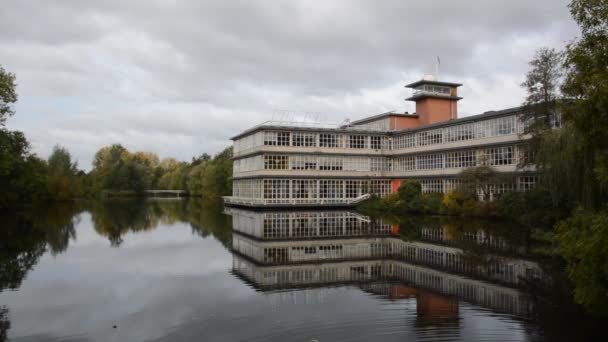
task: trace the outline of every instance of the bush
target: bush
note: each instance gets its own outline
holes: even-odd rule
[[[450,215],[460,215],[462,212],[463,197],[462,197],[461,193],[455,191],[451,191],[444,194],[441,204],[440,211],[441,214]]]
[[[428,214],[436,214],[440,213],[443,197],[442,193],[426,193],[422,195],[421,199],[422,205],[422,212]]]
[[[423,206],[422,203],[422,196],[421,185],[419,182],[410,180],[404,180],[400,186],[397,193],[399,197],[402,202],[403,209],[412,212],[420,212]]]
[[[381,199],[382,205],[387,209],[398,209],[402,206],[402,202],[400,198],[398,193],[392,193],[385,196]]]

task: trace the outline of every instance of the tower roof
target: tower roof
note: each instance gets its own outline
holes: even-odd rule
[[[447,82],[433,80],[429,80],[421,79],[421,80],[405,85],[406,88],[415,88],[421,85],[427,84],[432,85],[446,86],[453,87],[459,87],[463,85],[459,83]]]

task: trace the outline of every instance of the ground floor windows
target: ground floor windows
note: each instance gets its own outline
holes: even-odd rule
[[[288,179],[238,180],[233,181],[233,197],[246,198],[250,198],[253,200],[263,200],[269,203],[314,203],[320,201],[330,200],[347,201],[355,199],[366,194],[375,194],[381,196],[388,195],[391,191],[391,180],[371,180],[351,179],[347,180],[327,179]]]
[[[534,189],[535,186],[537,181],[537,177],[535,176],[522,176],[518,177],[518,190],[523,191],[528,191]]]
[[[319,183],[319,198],[328,199],[332,199],[343,198],[343,188],[344,182],[339,180],[320,180]]]
[[[385,179],[263,179],[238,179],[233,181],[233,197],[271,204],[273,203],[298,204],[325,203],[343,203],[352,201],[366,194],[374,194],[380,196],[384,196],[391,193],[393,189],[393,180]],[[516,175],[499,183],[487,185],[479,190],[492,198],[511,191],[528,191],[534,188],[537,181],[537,176],[531,175]],[[462,185],[457,177],[422,178],[417,179],[421,184],[422,193],[444,193],[456,190]]]
[[[286,199],[290,198],[290,180],[274,179],[270,180],[266,179],[264,181],[264,198],[269,199]]]
[[[314,198],[317,192],[317,180],[292,180],[292,198],[301,199]]]

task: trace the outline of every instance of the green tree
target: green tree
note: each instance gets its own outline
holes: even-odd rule
[[[460,172],[458,176],[459,183],[458,191],[465,195],[465,197],[478,199],[478,197],[483,201],[487,201],[491,200],[491,192],[493,186],[500,182],[500,178],[495,170],[490,166],[484,164],[483,160],[481,165],[468,168]]]
[[[404,180],[398,189],[398,193],[402,203],[405,209],[412,212],[420,212],[423,206],[422,199],[422,193],[421,186],[420,182],[412,180]]]
[[[77,163],[72,161],[72,157],[68,150],[56,145],[53,149],[53,151],[47,162],[48,166],[48,176],[47,185],[50,196],[56,200],[70,200],[82,195],[82,181],[78,175]]]
[[[6,71],[0,64],[0,127],[4,126],[7,118],[15,113],[12,107],[13,103],[17,102],[18,97],[16,91],[16,78],[14,74]]]
[[[567,262],[567,271],[570,278],[575,283],[575,299],[593,312],[608,316],[608,213],[608,209],[596,213],[579,210],[570,218],[559,223],[556,227],[560,241],[563,255]]]
[[[608,183],[602,180],[608,180],[608,0],[573,0],[569,6],[571,14],[580,27],[582,34],[580,38],[567,45],[565,59],[566,75],[562,90],[563,94],[570,100],[564,107],[564,116],[566,121],[571,123],[576,133],[580,134],[581,144],[581,152],[579,157],[587,171],[583,179],[582,202],[585,207],[599,207],[607,198]]]

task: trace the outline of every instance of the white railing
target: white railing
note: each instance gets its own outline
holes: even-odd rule
[[[262,206],[285,205],[297,206],[300,205],[310,206],[315,205],[323,206],[338,205],[355,205],[371,197],[371,194],[365,194],[355,198],[309,198],[305,199],[291,198],[271,199],[261,198],[253,198],[229,196],[224,196],[223,199],[226,204],[253,206]]]

